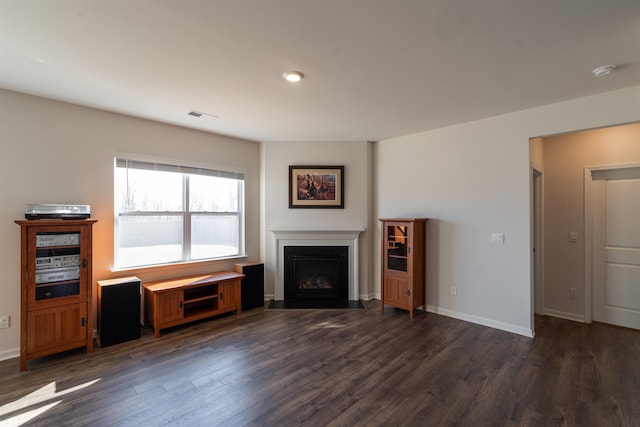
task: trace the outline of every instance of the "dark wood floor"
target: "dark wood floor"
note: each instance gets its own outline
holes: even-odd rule
[[[430,313],[418,313],[412,321],[406,312],[387,307],[382,313],[374,300],[363,310],[252,310],[245,313],[168,330],[157,340],[146,330],[140,340],[97,350],[89,355],[77,352],[31,362],[29,372],[20,373],[17,359],[0,362],[0,426],[43,412],[24,424],[36,426],[90,425],[97,426],[225,425],[314,426],[525,426],[640,426],[640,332],[598,324],[588,325],[547,317],[537,319],[535,340]]]

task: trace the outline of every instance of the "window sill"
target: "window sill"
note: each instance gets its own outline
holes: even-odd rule
[[[226,265],[237,260],[242,260],[247,258],[247,254],[215,259],[210,259],[193,261],[147,266],[120,268],[115,268],[110,271],[113,273],[121,273],[135,275],[145,273],[154,273],[168,271],[196,270],[206,266],[211,266],[212,271],[213,270],[222,265]]]

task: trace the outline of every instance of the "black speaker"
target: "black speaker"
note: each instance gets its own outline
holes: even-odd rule
[[[260,307],[264,307],[264,264],[260,263],[237,263],[235,266],[235,271],[239,273],[245,274],[245,276],[242,280],[241,285],[241,309],[244,310]]]
[[[136,277],[127,277],[125,278],[98,281],[98,297],[97,306],[98,312],[97,319],[100,344],[101,348],[131,340],[140,338],[141,316],[141,281]]]

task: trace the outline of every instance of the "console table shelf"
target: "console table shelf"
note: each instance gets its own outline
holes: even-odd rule
[[[153,325],[155,337],[159,337],[160,330],[190,322],[226,313],[236,311],[239,316],[241,312],[241,290],[240,285],[244,274],[228,271],[223,271],[215,273],[146,283],[142,283],[145,290],[145,304],[146,322]]]

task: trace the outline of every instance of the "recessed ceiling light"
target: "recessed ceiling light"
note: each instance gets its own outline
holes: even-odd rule
[[[617,67],[614,65],[606,65],[595,68],[592,72],[597,77],[599,77],[604,76],[609,74]]]
[[[304,73],[297,71],[288,71],[283,74],[284,78],[288,81],[293,83],[298,82],[304,77]]]

